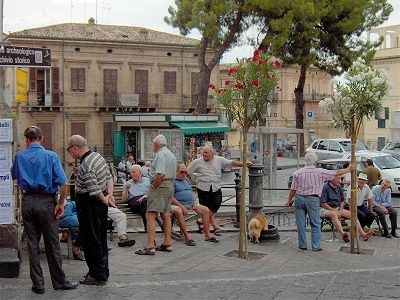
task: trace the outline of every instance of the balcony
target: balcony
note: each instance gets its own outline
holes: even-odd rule
[[[60,100],[60,94],[56,95],[47,94],[45,97],[41,92],[33,91],[28,91],[27,107],[28,111],[62,111],[63,107],[63,106]]]
[[[304,93],[303,96],[304,101],[309,102],[318,102],[330,96],[330,94],[322,94],[314,92],[310,94],[308,93]],[[295,95],[296,94],[292,93],[292,99],[295,100]]]
[[[145,94],[121,93],[98,94],[97,92],[93,93],[94,101],[94,106],[97,111],[117,111],[129,113],[136,112],[154,112],[158,109],[160,101],[160,94]]]

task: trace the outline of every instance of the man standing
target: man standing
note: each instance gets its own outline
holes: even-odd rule
[[[350,165],[347,169],[331,170],[326,170],[315,166],[318,157],[312,153],[305,154],[305,166],[302,168],[294,172],[291,187],[289,193],[288,199],[285,206],[290,206],[295,202],[295,214],[298,236],[299,248],[302,250],[307,250],[307,243],[305,231],[306,227],[306,215],[309,214],[311,229],[311,243],[313,251],[321,251],[320,242],[321,244],[319,198],[321,194],[322,186],[326,180],[331,180],[336,176],[340,176],[352,171],[355,165]]]
[[[15,156],[14,162],[11,169],[12,178],[17,180],[17,185],[22,191],[22,212],[24,228],[26,235],[28,245],[30,272],[30,276],[33,284],[32,291],[38,294],[43,294],[45,291],[43,273],[40,265],[39,248],[39,243],[42,233],[45,244],[45,249],[51,277],[53,288],[57,290],[65,290],[74,289],[78,286],[67,281],[63,270],[58,235],[58,224],[57,219],[64,214],[64,202],[68,191],[67,179],[61,165],[59,158],[54,152],[44,149],[41,145],[43,138],[43,134],[40,128],[35,126],[31,126],[26,129],[24,133],[26,149],[19,151]],[[59,192],[59,198],[57,203],[57,192]]]
[[[330,219],[333,223],[335,228],[341,235],[344,242],[349,242],[348,234],[344,232],[341,224],[340,219],[341,218],[351,219],[351,211],[344,209],[345,198],[344,195],[343,190],[340,184],[341,178],[338,176],[323,185],[322,192],[320,198],[320,207],[321,205],[320,213],[321,217],[325,217]],[[373,229],[367,232],[364,232],[357,220],[357,227],[360,234],[364,241],[368,240],[373,233]]]
[[[191,185],[186,177],[187,172],[185,164],[179,164],[176,173],[176,178],[173,182],[174,193],[174,197],[172,199],[172,205],[171,212],[176,216],[178,224],[184,236],[185,240],[185,244],[189,246],[194,246],[195,242],[189,237],[187,230],[184,216],[188,214],[188,210],[194,210],[197,214],[201,215],[203,220],[204,228],[205,241],[216,243],[220,242],[215,237],[211,236],[209,229],[209,216],[210,212],[208,208],[200,204],[196,204],[193,196],[192,189]]]
[[[136,251],[135,253],[139,255],[154,255],[156,250],[158,251],[171,252],[171,221],[170,217],[171,201],[173,194],[172,182],[175,176],[177,161],[173,153],[166,147],[167,141],[163,135],[158,135],[153,140],[153,145],[155,156],[150,172],[152,180],[148,194],[147,203],[146,222],[147,220],[147,244],[145,248]],[[164,239],[163,243],[154,248],[155,234],[155,220],[159,212],[161,216],[164,226]]]
[[[80,164],[76,178],[75,188],[77,213],[79,219],[81,239],[86,261],[89,271],[79,283],[89,285],[105,285],[109,276],[107,238],[107,218],[108,206],[115,207],[112,176],[107,163],[103,157],[99,154],[90,150],[85,139],[79,135],[73,135],[68,140],[68,146],[67,150],[74,159],[80,159]]]
[[[366,162],[366,166],[363,172],[367,175],[368,179],[367,184],[368,185],[371,190],[372,188],[372,187],[378,184],[381,179],[381,175],[379,169],[375,168],[372,159],[367,159]]]
[[[357,206],[357,217],[362,227],[366,227],[370,228],[375,218],[375,216],[372,210],[372,195],[371,191],[369,187],[366,183],[367,183],[368,179],[367,175],[363,173],[360,173],[357,178],[357,200],[356,198]],[[351,186],[349,186],[347,192],[347,199],[351,199]]]
[[[221,173],[222,169],[234,167],[242,167],[243,163],[239,161],[229,160],[223,157],[214,155],[213,150],[211,146],[205,146],[202,151],[202,157],[196,159],[188,166],[187,170],[190,176],[197,172],[197,191],[200,204],[209,208],[210,212],[210,222],[214,229],[214,234],[220,237],[221,231],[215,221],[215,214],[220,207],[222,202],[221,179]],[[251,162],[246,162],[247,167],[251,166]]]
[[[390,187],[391,183],[389,179],[383,179],[380,185],[373,186],[371,191],[373,196],[373,210],[378,216],[382,225],[384,232],[384,236],[388,238],[394,237],[399,238],[400,237],[396,234],[397,224],[397,211],[391,205],[391,191]],[[391,223],[391,233],[389,233],[388,227],[385,214],[389,214],[389,218]]]

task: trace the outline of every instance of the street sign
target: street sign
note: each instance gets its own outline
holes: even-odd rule
[[[27,100],[28,80],[28,76],[27,71],[23,70],[24,69],[17,68],[16,71],[16,101],[19,102],[26,102]]]
[[[32,67],[51,67],[51,60],[50,49],[44,48],[34,48],[24,47],[10,46],[0,45],[0,66],[9,66]]]
[[[310,110],[311,111],[307,111],[306,114],[306,123],[313,123],[314,121],[314,111]]]

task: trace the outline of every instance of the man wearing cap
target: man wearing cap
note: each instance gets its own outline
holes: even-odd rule
[[[374,220],[375,216],[373,212],[371,211],[372,207],[372,194],[370,189],[368,185],[366,184],[368,180],[368,176],[364,173],[360,173],[357,178],[357,217],[362,227],[370,227]],[[349,186],[347,192],[347,199],[350,199],[351,195],[351,186]]]
[[[291,187],[289,193],[288,199],[285,206],[290,206],[295,202],[295,213],[298,236],[299,248],[302,250],[307,250],[306,230],[306,215],[309,215],[311,227],[311,242],[313,251],[319,251],[323,250],[320,246],[321,241],[320,224],[320,205],[319,200],[324,182],[332,179],[336,176],[341,176],[353,170],[354,166],[353,164],[345,169],[333,170],[328,170],[316,167],[317,157],[314,153],[309,153],[305,155],[305,166],[302,168],[294,172]]]
[[[394,237],[399,239],[399,235],[396,234],[397,224],[397,213],[396,209],[391,206],[391,188],[390,190],[391,181],[387,179],[383,179],[380,185],[374,186],[371,191],[373,196],[373,210],[378,216],[382,225],[384,232],[384,236],[388,238]],[[391,233],[389,233],[388,226],[386,220],[386,214],[388,214],[391,224]]]

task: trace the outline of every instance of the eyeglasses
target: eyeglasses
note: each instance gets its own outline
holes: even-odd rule
[[[72,147],[76,145],[71,145],[66,148],[67,152],[69,152]]]
[[[187,174],[187,171],[180,171],[180,174]]]

